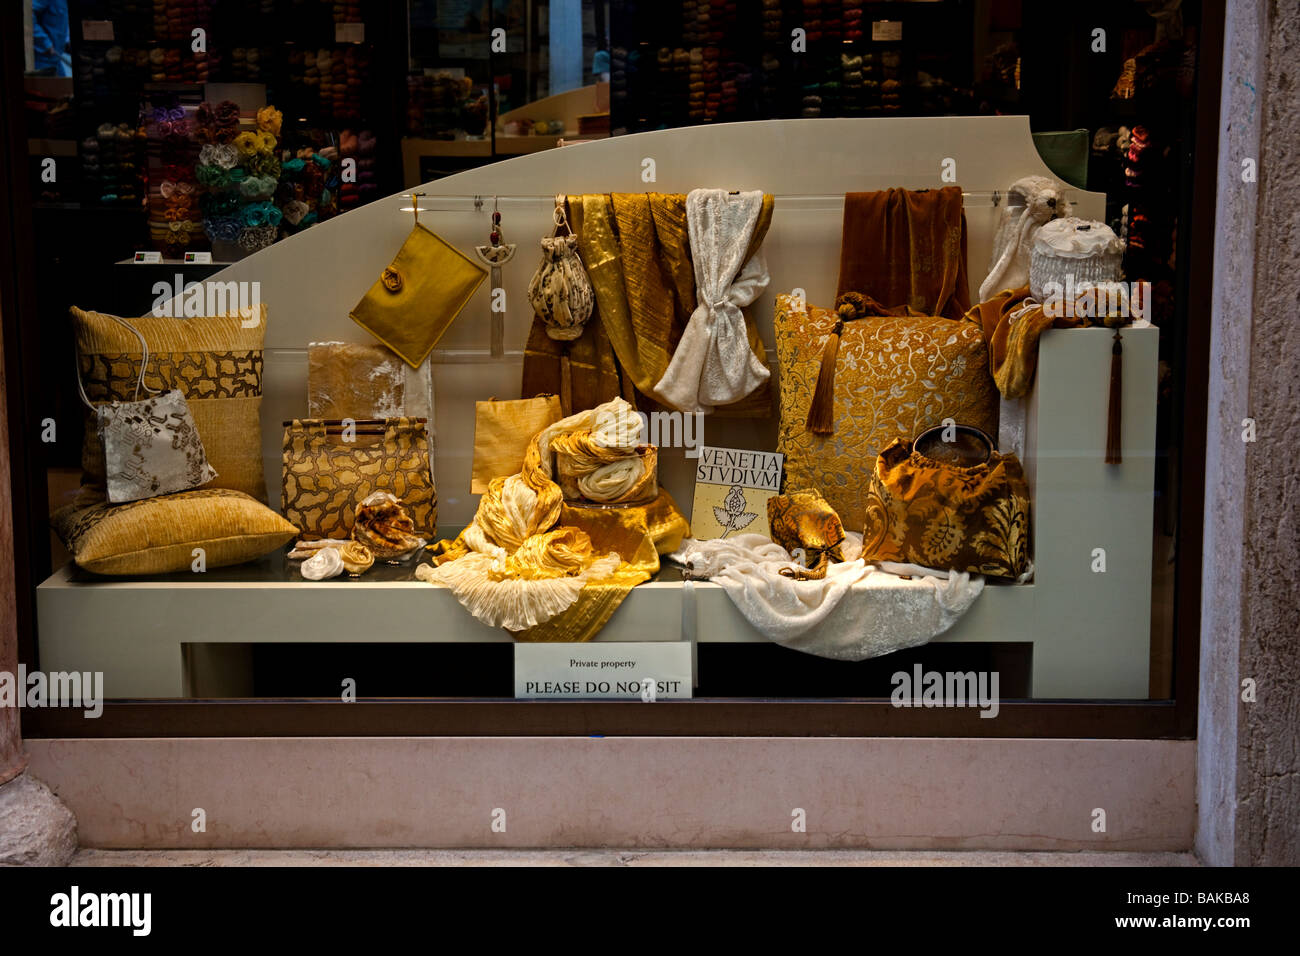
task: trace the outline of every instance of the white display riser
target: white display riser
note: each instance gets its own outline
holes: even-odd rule
[[[1050,332],[1042,339],[1038,387],[1030,404],[1030,432],[1038,445],[1031,474],[1036,578],[1032,585],[988,585],[969,611],[939,642],[1022,642],[1033,646],[1032,691],[1036,698],[1142,698],[1147,696],[1150,609],[1153,457],[1135,450],[1153,446],[1157,330],[1128,330],[1124,337],[1124,463],[1104,465],[1105,392],[1110,360],[1110,332],[1098,329]],[[472,620],[447,589],[420,582],[304,582],[248,583],[196,580],[184,583],[139,581],[75,583],[65,567],[38,588],[41,666],[47,670],[103,671],[109,697],[177,697],[191,686],[183,647],[188,644],[344,642],[503,642],[510,636]],[[598,636],[601,641],[680,640],[681,584],[653,582],[635,588]],[[704,642],[763,642],[717,585],[695,583],[698,640]],[[1095,395],[1094,407],[1079,409],[1070,396]],[[1094,571],[1097,549],[1104,549],[1105,572]]]
[[[983,277],[1000,211],[986,197],[1026,175],[1050,175],[1033,146],[1027,116],[797,120],[723,124],[616,137],[497,163],[424,184],[423,221],[463,251],[486,240],[492,196],[546,196],[565,192],[684,191],[701,186],[765,189],[779,198],[764,250],[773,282],[754,313],[770,350],[774,294],[801,287],[815,306],[834,302],[844,192],[892,187],[938,188],[948,168],[974,200],[966,204],[971,292]],[[1031,586],[991,586],[942,641],[1032,643],[1035,698],[1146,698],[1148,691],[1158,330],[1150,328],[1124,332],[1123,465],[1103,464],[1112,334],[1105,329],[1049,331],[1041,341],[1037,384],[1030,398],[1024,462],[1031,489],[1036,578]],[[40,659],[43,669],[103,670],[110,696],[178,696],[187,686],[182,649],[187,643],[508,640],[506,635],[475,624],[449,594],[424,584],[294,583],[248,585],[117,582],[72,585],[60,571],[38,588]],[[257,282],[268,309],[262,436],[270,499],[279,499],[282,420],[306,413],[306,346],[320,340],[369,341],[347,313],[388,263],[411,228],[410,200],[394,195],[334,218],[226,268],[212,279]],[[477,499],[468,493],[475,400],[518,396],[520,353],[531,317],[524,292],[537,260],[539,237],[550,230],[550,209],[535,203],[502,204],[505,235],[520,248],[503,281],[511,303],[506,316],[507,359],[487,362],[488,294],[485,283],[439,345],[445,361],[432,369],[439,521],[446,527],[470,521]],[[679,585],[653,583],[636,588],[600,634],[602,640],[678,639],[680,623]],[[697,583],[700,640],[760,640],[716,587]],[[772,448],[776,423],[708,418],[704,436],[711,445]],[[663,449],[660,480],[689,512],[693,470],[680,449]],[[1079,216],[1102,216],[1104,195],[1069,189]],[[476,194],[487,198],[480,212],[458,198]],[[657,180],[643,179],[646,159],[656,160]],[[1098,549],[1104,551],[1105,573],[1093,572]]]

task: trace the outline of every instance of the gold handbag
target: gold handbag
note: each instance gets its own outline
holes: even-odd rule
[[[806,570],[800,571],[785,569],[781,574],[801,579],[824,579],[829,563],[843,561],[844,530],[839,516],[816,489],[773,496],[767,502],[768,517],[772,540],[796,557],[801,557]]]
[[[403,503],[419,535],[432,539],[436,531],[437,498],[432,472],[428,435],[423,418],[392,418],[384,420],[357,420],[350,432],[340,420],[304,419],[284,423],[282,507],[283,516],[309,537],[344,538],[350,535],[359,505],[375,491],[388,491]]]
[[[471,494],[487,493],[489,482],[496,477],[507,477],[520,473],[528,445],[535,435],[563,417],[558,395],[541,395],[533,398],[501,401],[492,399],[475,403],[475,424],[471,487]]]
[[[469,301],[487,274],[483,268],[417,221],[394,260],[350,313],[351,318],[381,341],[413,368],[419,367],[452,322]]]
[[[869,483],[862,557],[867,561],[887,561],[1008,578],[1020,577],[1029,568],[1029,493],[1021,464],[1014,454],[999,455],[991,438],[979,429],[959,425],[929,429],[914,441],[898,439],[881,451]]]

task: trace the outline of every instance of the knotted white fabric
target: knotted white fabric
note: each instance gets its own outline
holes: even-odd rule
[[[1028,285],[1032,245],[1037,231],[1045,223],[1055,218],[1070,216],[1071,207],[1065,196],[1065,188],[1048,177],[1027,176],[1012,184],[995,234],[989,272],[979,288],[980,301],[986,301],[1004,289]]]
[[[770,370],[752,353],[741,308],[752,303],[768,286],[770,278],[761,250],[743,262],[763,207],[762,191],[749,191],[733,195],[718,189],[697,189],[688,193],[686,202],[687,222],[696,283],[697,305],[662,378],[655,386],[656,398],[683,412],[712,412],[715,406],[733,403],[752,393],[770,377]]]
[[[723,588],[750,625],[777,644],[822,657],[841,660],[865,660],[926,643],[953,626],[983,590],[984,580],[981,576],[890,563],[868,564],[861,559],[861,535],[848,532],[844,548],[847,561],[830,564],[824,579],[796,580],[781,574],[781,569],[795,567],[787,551],[761,534],[746,534],[706,541],[688,540],[669,559],[690,568],[694,577],[706,577]]]

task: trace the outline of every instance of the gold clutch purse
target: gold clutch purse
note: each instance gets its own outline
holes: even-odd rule
[[[455,318],[469,301],[487,274],[483,268],[430,230],[417,222],[394,259],[350,314],[351,318],[414,368],[418,368]]]

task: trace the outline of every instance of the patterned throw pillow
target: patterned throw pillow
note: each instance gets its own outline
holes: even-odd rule
[[[213,568],[246,562],[281,547],[296,536],[297,529],[276,513],[243,493],[226,489],[205,488],[120,504],[97,503],[88,507],[66,506],[53,514],[52,525],[80,568],[104,575],[148,575],[190,570],[197,559],[193,550],[201,547],[205,567]]]
[[[982,328],[973,322],[936,317],[868,317],[844,324],[836,364],[834,394],[833,434],[822,436],[808,430],[807,419],[818,379],[823,351],[837,321],[834,312],[811,306],[799,312],[790,296],[777,297],[774,325],[780,372],[780,422],[777,450],[785,455],[786,488],[819,490],[841,518],[844,528],[858,532],[864,525],[869,480],[879,451],[899,437],[909,439],[947,419],[996,435],[998,416],[997,392],[990,371]]]
[[[129,320],[148,343],[149,362],[143,383],[155,391],[179,390],[187,402],[209,463],[218,474],[208,487],[235,489],[263,502],[267,500],[262,457],[260,417],[266,309],[262,304],[248,318],[232,315],[180,319],[150,316]],[[83,383],[91,403],[133,400],[142,350],[134,334],[107,315],[71,308]],[[93,420],[88,420],[82,454],[83,484],[100,495],[84,495],[82,501],[102,495],[105,479],[104,451]]]

